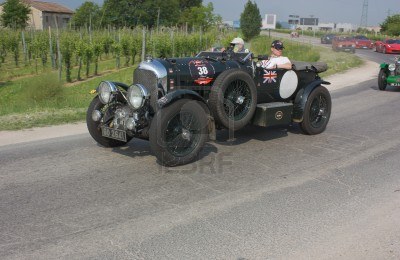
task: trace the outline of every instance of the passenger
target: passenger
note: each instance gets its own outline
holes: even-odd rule
[[[234,38],[230,43],[230,48],[232,48],[231,50],[236,53],[248,53],[249,51],[249,50],[244,48],[244,41],[243,39],[238,37],[239,38]],[[226,49],[224,48],[221,50],[223,51]]]
[[[282,54],[284,47],[282,42],[278,40],[274,40],[271,45],[271,53],[272,53],[268,60],[262,60],[261,63],[261,67],[268,69],[292,69],[292,64],[288,58],[284,56],[282,56]]]

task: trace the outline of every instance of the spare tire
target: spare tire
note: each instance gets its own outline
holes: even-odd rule
[[[253,116],[257,105],[257,90],[253,78],[247,72],[240,69],[230,69],[220,74],[215,81],[212,88],[209,99],[209,104],[212,112],[215,118],[216,123],[231,130],[239,130],[249,123]]]

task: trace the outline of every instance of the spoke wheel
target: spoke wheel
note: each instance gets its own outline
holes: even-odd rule
[[[208,115],[200,103],[197,101],[186,99],[181,99],[158,111],[152,121],[150,129],[150,143],[152,151],[154,152],[160,164],[167,166],[175,166],[189,163],[195,159],[204,145],[208,137]]]
[[[300,124],[301,129],[307,134],[312,135],[321,133],[325,130],[330,118],[331,110],[331,98],[328,90],[324,86],[319,86],[311,92],[310,96],[309,96],[305,106],[303,120]]]
[[[318,96],[314,97],[314,98],[311,104],[310,113],[310,122],[312,126],[312,127],[317,128],[321,127],[326,122],[327,118],[327,108],[328,110],[326,96],[322,95],[324,94],[319,94]]]
[[[182,111],[177,113],[166,125],[165,137],[166,149],[173,155],[177,157],[181,157],[186,156],[192,152],[198,144],[200,140],[201,129],[199,118],[195,117],[192,113],[186,111]]]
[[[216,123],[219,125],[235,131],[240,129],[249,123],[253,116],[254,115],[257,103],[257,90],[253,78],[245,71],[238,69],[232,69],[222,72],[217,78],[213,85],[210,95],[209,102],[211,110],[215,118]]]
[[[229,119],[236,121],[243,119],[249,112],[251,105],[252,99],[250,90],[246,83],[240,80],[235,80],[228,86],[224,94],[224,108],[225,112]]]
[[[378,84],[379,90],[383,90],[382,91],[386,89],[387,83],[387,77],[386,73],[384,69],[381,69],[378,76]]]

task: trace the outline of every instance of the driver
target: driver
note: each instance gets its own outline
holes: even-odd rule
[[[244,48],[244,40],[241,38],[235,38],[230,42],[231,46],[234,46],[233,51],[236,53],[246,52],[246,50]]]
[[[249,51],[248,49],[244,49],[244,40],[242,38],[236,37],[238,38],[234,38],[230,43],[230,48],[232,48],[233,52],[238,53],[248,53]],[[227,49],[223,48],[222,47],[221,51],[225,51]]]

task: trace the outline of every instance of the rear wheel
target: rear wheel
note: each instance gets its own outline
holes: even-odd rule
[[[387,83],[387,77],[386,73],[384,69],[381,69],[378,76],[378,86],[381,91],[382,89],[382,91],[386,89]]]
[[[208,137],[208,129],[207,125],[208,121],[207,114],[198,101],[186,99],[181,99],[158,111],[152,121],[150,129],[150,145],[158,160],[162,165],[169,166],[174,166],[186,164],[194,160],[201,150],[205,143]]]
[[[253,116],[257,105],[257,92],[255,84],[251,76],[247,72],[237,69],[231,69],[233,70],[228,70],[220,74],[214,83],[210,95],[209,104],[216,121],[218,124],[235,131],[240,129],[249,123]]]
[[[330,118],[331,110],[331,97],[328,90],[324,86],[319,86],[313,90],[307,100],[304,110],[304,115],[303,120],[300,124],[300,127],[305,134],[313,135],[321,133],[325,130]]]

